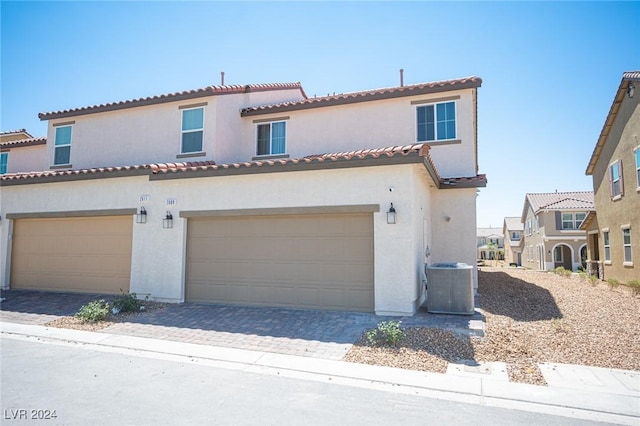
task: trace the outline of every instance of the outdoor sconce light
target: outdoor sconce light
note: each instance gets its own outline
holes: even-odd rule
[[[390,224],[396,224],[396,211],[393,205],[393,203],[391,203],[390,207],[387,213],[387,223]]]
[[[146,223],[147,217],[147,212],[145,208],[143,207],[141,207],[139,212],[137,213],[136,214],[136,223]]]
[[[627,93],[627,94],[629,98],[633,98],[635,89],[633,82],[630,82],[628,86]]]
[[[169,229],[173,227],[173,219],[172,215],[170,211],[167,211],[167,213],[164,219],[163,220],[163,228],[165,229]]]

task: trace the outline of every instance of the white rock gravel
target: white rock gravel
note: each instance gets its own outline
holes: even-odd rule
[[[499,361],[507,363],[510,381],[541,385],[546,384],[537,364],[543,362],[561,363],[633,370],[640,370],[640,297],[634,295],[624,285],[611,290],[604,281],[594,285],[580,276],[562,277],[552,273],[509,268],[484,268],[479,274],[480,307],[486,316],[485,338],[467,337],[443,330],[424,328],[406,329],[406,338],[396,347],[372,346],[363,337],[345,356],[346,361],[444,373],[448,363],[466,359],[481,361]]]

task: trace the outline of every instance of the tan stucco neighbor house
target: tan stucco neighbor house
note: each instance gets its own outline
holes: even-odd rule
[[[524,226],[521,220],[521,217],[504,217],[503,230],[502,229],[503,234],[504,244],[505,260],[509,265],[522,266],[522,250],[524,238],[523,237]]]
[[[521,220],[524,225],[522,248],[523,246],[522,266],[538,270],[552,270],[559,267],[575,271],[586,266],[586,232],[580,229],[581,225],[588,213],[594,211],[593,191],[577,192],[533,193],[526,193]]]
[[[42,137],[34,137],[24,129],[0,132],[0,175],[23,170],[40,170],[45,160],[45,152],[46,138]]]
[[[477,228],[476,232],[477,258],[479,260],[504,260],[504,239],[500,229],[491,227],[486,228]]]
[[[308,97],[299,83],[224,85],[38,114],[48,125],[44,155],[38,167],[25,162],[1,177],[0,264],[2,288],[71,291],[111,294],[128,291],[160,301],[218,303],[371,312],[387,315],[412,315],[425,300],[424,262],[463,262],[474,266],[473,279],[477,286],[475,234],[477,188],[486,186],[486,176],[477,172],[477,94],[482,82],[478,76],[319,97]]]
[[[588,216],[583,227],[588,233],[588,273],[604,279],[612,278],[624,282],[632,280],[640,280],[640,92],[640,71],[625,72],[615,94],[613,102],[587,167],[586,174],[592,176],[595,196],[595,213]]]

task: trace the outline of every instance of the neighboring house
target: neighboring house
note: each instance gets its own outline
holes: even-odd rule
[[[308,98],[299,83],[208,87],[195,90],[40,114],[49,123],[45,157],[37,172],[7,174],[1,177],[1,264],[3,288],[112,293],[130,291],[157,300],[220,303],[375,312],[379,314],[412,315],[425,300],[424,261],[429,252],[429,262],[475,262],[476,190],[486,185],[486,176],[477,173],[477,92],[482,80],[471,77],[321,97]],[[477,286],[477,269],[472,276]]]
[[[42,167],[46,160],[45,153],[46,138],[35,138],[24,129],[19,130],[0,132],[0,175],[10,173],[27,170],[42,170]]]
[[[595,213],[588,216],[583,227],[588,233],[588,243],[589,273],[598,276],[602,279],[614,278],[622,282],[640,278],[640,92],[640,71],[624,73],[601,132],[586,170],[586,174],[592,176],[595,195]]]
[[[503,227],[504,244],[505,260],[510,265],[514,264],[517,266],[522,266],[522,253],[524,237],[523,236],[524,227],[520,217],[505,217]]]
[[[524,226],[523,235],[523,243],[522,266],[540,270],[552,270],[560,266],[573,271],[586,267],[586,232],[580,229],[581,225],[588,213],[594,211],[594,197],[593,192],[557,192],[553,193],[532,193],[526,194],[521,220]]]
[[[504,260],[504,239],[498,228],[488,227],[490,228],[477,228],[476,233],[477,259],[482,260]]]

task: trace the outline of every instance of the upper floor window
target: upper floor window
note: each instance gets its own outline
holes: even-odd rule
[[[562,213],[562,230],[576,230],[580,229],[580,227],[586,216],[586,213],[582,212],[576,213]]]
[[[60,126],[55,128],[54,155],[54,165],[66,165],[70,163],[70,155],[72,135],[72,125],[67,125],[65,126]]]
[[[638,147],[634,150],[635,154],[635,161],[637,180],[637,187],[640,188],[640,147]]]
[[[204,112],[204,108],[199,108],[183,109],[182,112],[181,147],[181,152],[184,153],[201,152],[203,148]]]
[[[8,157],[8,152],[3,152],[5,153],[0,153],[0,175],[3,174],[5,174],[7,171]]]
[[[520,232],[518,231],[512,231],[511,234],[511,240],[514,241],[519,241],[520,239]]]
[[[632,261],[631,233],[630,227],[622,228],[623,241],[624,263],[631,263]]]
[[[620,160],[617,160],[609,166],[608,175],[609,173],[610,194],[611,198],[616,199],[621,197],[624,195],[624,191],[622,169],[622,164]]]
[[[609,231],[607,230],[608,231],[603,231],[603,236],[604,256],[604,260],[610,262],[611,260],[610,244],[609,235]]]
[[[417,141],[438,141],[456,139],[456,103],[451,101],[417,107]]]
[[[286,153],[286,122],[282,121],[275,122],[260,124],[257,127],[257,150],[256,152],[258,156],[265,155],[277,155]]]

